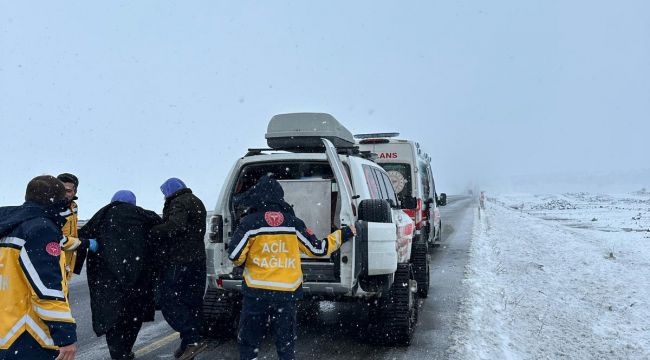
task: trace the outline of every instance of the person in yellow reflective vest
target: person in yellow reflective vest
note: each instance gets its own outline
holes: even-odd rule
[[[0,207],[0,359],[46,359],[73,360],[76,352],[76,327],[67,298],[67,282],[65,278],[65,269],[60,242],[63,237],[61,229],[66,219],[59,214],[66,209],[65,189],[62,183],[52,176],[39,176],[29,181],[23,206]]]
[[[328,256],[339,249],[342,243],[352,238],[356,233],[354,225],[344,226],[323,239],[318,239],[302,220],[296,217],[292,207],[284,201],[284,192],[278,181],[266,174],[249,190],[233,199],[235,207],[247,209],[248,214],[242,218],[232,237],[228,248],[230,260],[237,266],[244,266],[244,279],[242,283],[243,303],[238,333],[240,360],[258,359],[259,346],[267,328],[267,319],[271,319],[271,327],[275,333],[277,354],[280,360],[295,360],[294,345],[296,334],[296,302],[302,295],[301,253],[314,257]]]
[[[66,269],[66,278],[69,282],[73,273],[80,274],[86,255],[86,249],[93,251],[97,251],[98,245],[95,239],[80,239],[78,236],[78,207],[75,201],[77,198],[77,192],[79,181],[75,175],[68,173],[62,173],[56,177],[65,185],[65,197],[68,202],[67,208],[61,215],[66,217],[66,222],[62,229],[64,237],[61,242],[61,246],[64,251],[63,255],[65,259]]]
[[[77,189],[79,184],[79,180],[75,175],[68,173],[64,173],[57,176],[57,178],[65,185],[65,196],[67,201],[69,202],[68,207],[63,214],[66,218],[66,222],[62,229],[63,234],[66,238],[64,242],[61,245],[64,251],[64,254],[66,266],[66,278],[69,280],[72,276],[73,271],[75,268],[77,257],[77,248],[81,245],[81,241],[78,238],[78,207],[75,201],[77,198]]]

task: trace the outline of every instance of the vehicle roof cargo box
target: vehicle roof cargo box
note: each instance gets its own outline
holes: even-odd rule
[[[325,138],[329,140],[337,147],[354,147],[354,139],[350,131],[338,122],[332,115],[324,113],[291,113],[289,114],[280,114],[273,116],[269,123],[265,137],[270,148],[277,149],[293,149],[297,148],[304,149],[314,148],[319,149],[323,148],[321,138]]]

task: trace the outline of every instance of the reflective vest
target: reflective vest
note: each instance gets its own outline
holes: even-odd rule
[[[247,286],[251,288],[288,292],[297,290],[303,282],[300,254],[303,253],[311,257],[321,257],[328,256],[339,248],[343,242],[352,236],[351,231],[346,227],[344,232],[337,230],[324,239],[320,240],[305,226],[304,222],[291,214],[275,211],[253,213],[242,219],[240,224],[233,234],[229,247],[229,258],[238,266],[245,264],[243,276]]]
[[[78,213],[77,215],[78,208],[76,203],[72,201],[69,208],[65,213],[61,215],[66,217],[66,224],[62,227],[62,232],[65,237],[61,243],[64,252],[63,256],[65,260],[66,277],[68,281],[71,279],[76,262],[77,256],[77,249],[81,243],[78,237]]]
[[[61,256],[60,243],[62,239],[61,230],[50,220],[43,218],[35,218],[24,222],[5,237],[0,238],[0,352],[9,348],[21,334],[27,332],[44,348],[56,350],[60,346],[68,345],[76,342],[76,327],[66,295],[67,291],[67,282],[65,276],[64,260]]]

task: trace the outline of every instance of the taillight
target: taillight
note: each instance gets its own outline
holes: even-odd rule
[[[415,209],[404,209],[404,212],[411,217],[415,224],[417,229],[421,228],[422,224],[423,215],[422,206],[422,202],[420,198],[417,198],[417,205]]]
[[[218,288],[223,288],[223,279],[219,278],[216,280],[216,284]]]
[[[220,215],[213,215],[210,220],[209,235],[209,241],[215,243],[219,243],[223,242],[223,217]]]

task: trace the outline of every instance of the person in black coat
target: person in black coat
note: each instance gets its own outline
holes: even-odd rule
[[[90,294],[93,328],[98,337],[105,334],[111,358],[116,359],[134,359],[132,349],[143,322],[154,321],[155,306],[153,287],[152,247],[149,239],[151,227],[161,222],[161,218],[154,212],[136,206],[136,199],[134,194],[126,189],[116,193],[109,204],[98,211],[79,231],[80,237],[97,239],[99,246],[97,253],[89,253],[87,260],[87,272]]]
[[[157,260],[159,276],[159,304],[164,317],[171,327],[180,333],[181,341],[180,347],[173,353],[175,357],[182,360],[191,359],[208,346],[201,337],[203,296],[205,291],[206,277],[206,259],[204,239],[206,228],[206,210],[203,204],[180,179],[172,178],[163,183],[161,190],[166,199],[163,211],[163,223],[154,227],[151,232],[158,243]]]

